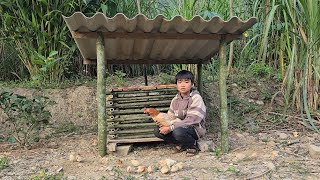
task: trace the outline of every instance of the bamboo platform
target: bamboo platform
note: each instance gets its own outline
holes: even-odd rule
[[[162,112],[167,112],[170,106],[171,101],[177,93],[176,84],[172,84],[168,85],[143,86],[125,87],[109,89],[106,91],[107,97],[106,95],[107,133],[107,143],[124,143],[147,142],[164,141],[154,136],[153,132],[156,125],[149,115],[143,113],[144,107],[153,107],[157,109]]]

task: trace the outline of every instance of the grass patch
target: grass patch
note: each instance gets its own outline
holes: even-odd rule
[[[64,180],[68,178],[64,177],[64,173],[62,172],[51,174],[49,174],[47,169],[44,170],[39,172],[38,174],[31,177],[29,178],[32,180]]]
[[[7,157],[0,157],[0,171],[8,167],[9,167],[9,158]]]
[[[27,80],[17,81],[9,81],[3,82],[5,81],[0,81],[0,87],[23,88],[43,89],[62,89],[71,87],[76,86],[84,85],[92,87],[96,86],[96,78],[94,77],[81,76],[81,77],[70,79],[65,80],[61,82],[44,82]]]

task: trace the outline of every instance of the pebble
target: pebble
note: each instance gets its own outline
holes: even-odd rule
[[[162,170],[160,170],[162,174],[167,174],[169,171],[169,167],[166,165],[165,165],[160,169]]]
[[[287,139],[288,137],[288,135],[284,133],[280,133],[279,136],[280,139],[283,140]]]
[[[134,159],[135,160],[131,160],[131,164],[136,167],[140,165],[140,162]]]
[[[275,170],[276,166],[273,164],[275,163],[269,162],[266,164],[269,169],[271,170]]]

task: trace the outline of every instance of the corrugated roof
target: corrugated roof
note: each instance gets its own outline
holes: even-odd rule
[[[96,42],[97,32],[103,33],[105,41],[105,47],[106,59],[108,64],[191,64],[204,63],[209,60],[214,54],[218,52],[221,38],[226,38],[228,42],[242,37],[242,33],[251,27],[257,22],[257,18],[251,18],[245,22],[236,17],[232,17],[229,21],[224,21],[219,17],[214,17],[208,21],[199,16],[195,16],[191,21],[186,20],[180,16],[176,16],[170,20],[165,19],[164,15],[159,15],[153,19],[148,19],[144,14],[139,14],[131,19],[127,18],[124,14],[117,14],[111,18],[107,17],[102,13],[97,13],[91,17],[86,17],[83,13],[77,12],[69,17],[63,17],[77,44],[84,59],[84,64],[92,64],[96,63]]]

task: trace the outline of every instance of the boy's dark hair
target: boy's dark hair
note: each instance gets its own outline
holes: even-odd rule
[[[176,81],[177,84],[177,81],[183,79],[187,79],[191,80],[192,83],[194,83],[194,76],[192,72],[185,70],[181,70],[180,73],[179,71],[175,77]]]

